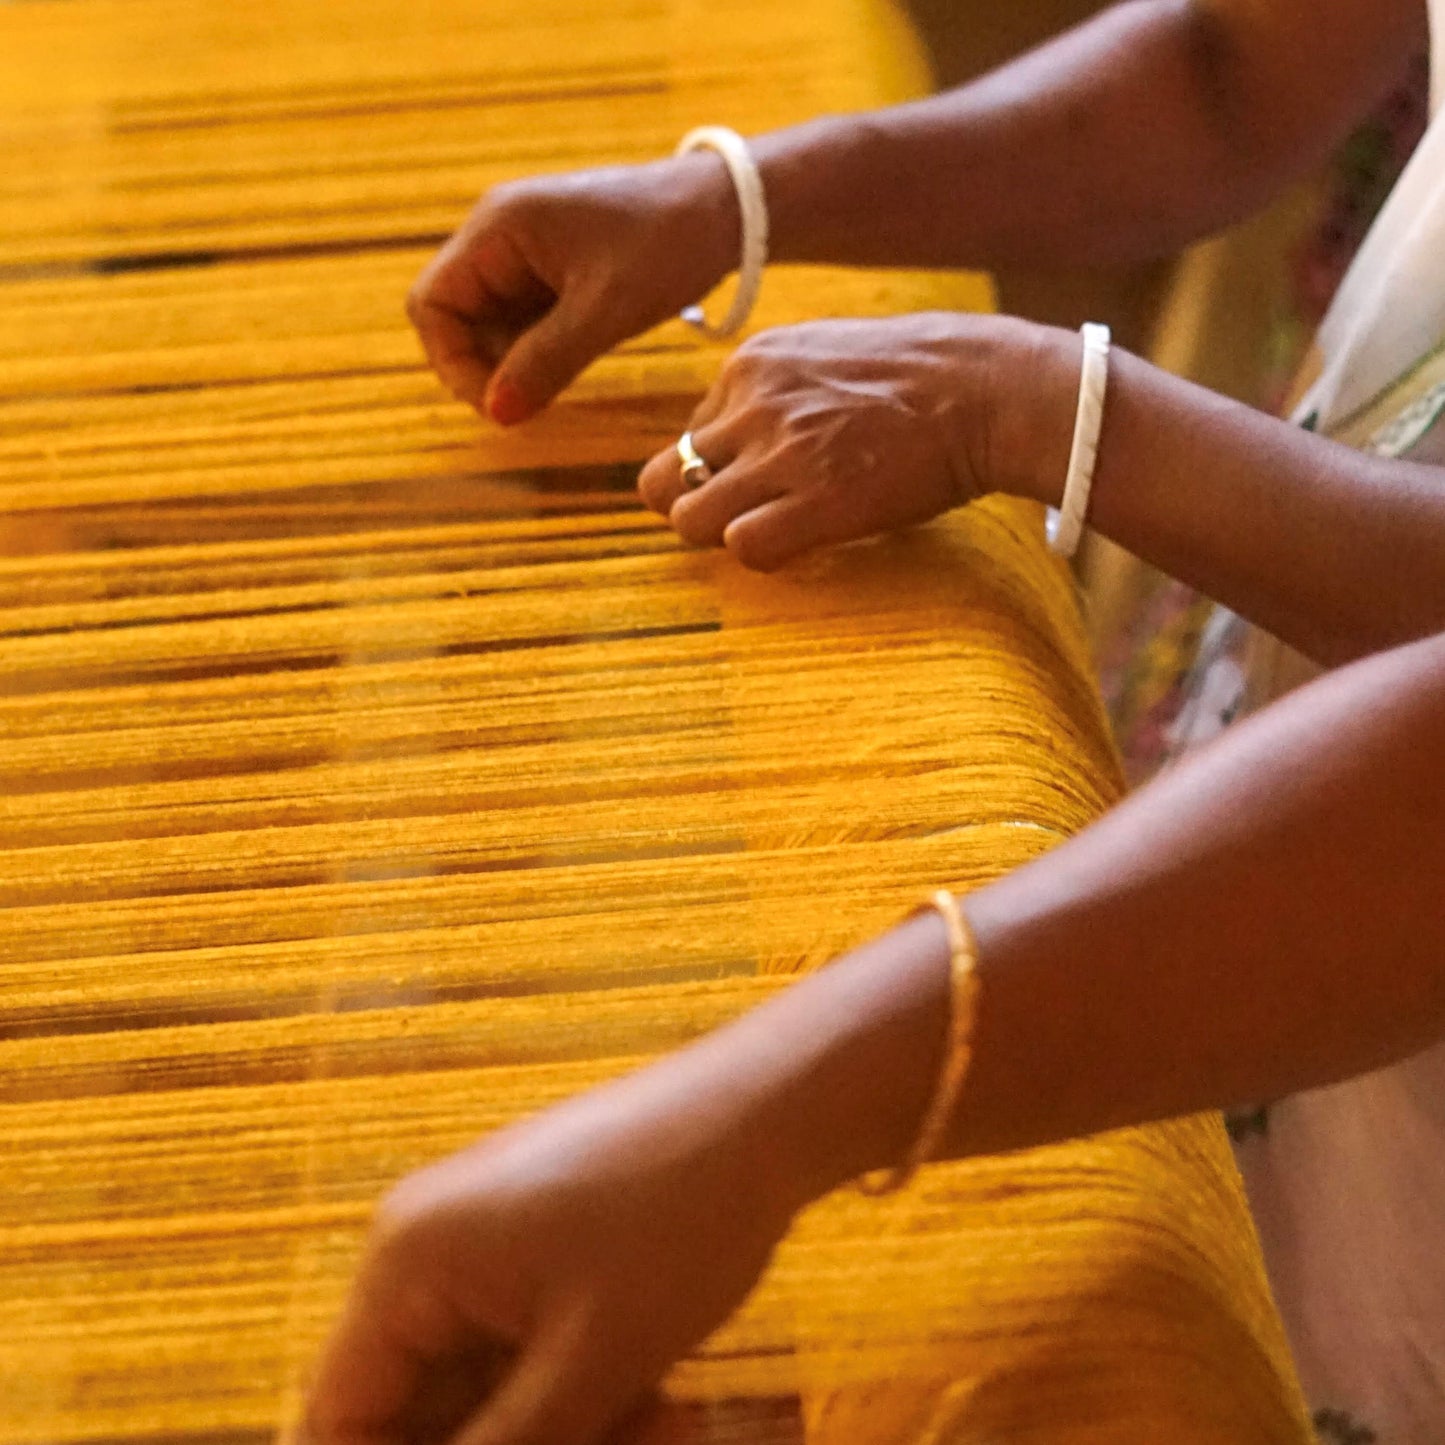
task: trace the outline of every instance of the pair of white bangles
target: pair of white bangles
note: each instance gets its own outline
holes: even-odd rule
[[[687,133],[675,152],[679,156],[701,149],[714,150],[725,163],[737,193],[741,215],[741,257],[736,290],[725,317],[715,325],[707,321],[700,305],[684,309],[682,318],[710,339],[723,341],[742,329],[756,304],[767,259],[768,241],[768,212],[760,173],[742,136],[723,126],[704,126]],[[1081,329],[1083,348],[1078,402],[1067,473],[1059,508],[1049,512],[1047,535],[1052,550],[1066,558],[1074,555],[1084,530],[1100,438],[1107,383],[1110,334],[1108,327],[1090,322]],[[693,448],[690,432],[678,441],[679,459],[690,485],[705,481],[710,471]]]

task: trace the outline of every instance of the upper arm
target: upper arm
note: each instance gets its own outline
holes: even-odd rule
[[[1325,156],[1401,77],[1411,57],[1426,50],[1429,38],[1427,0],[1170,0],[1179,11],[1192,72],[1198,77],[1200,96],[1228,144],[1245,149],[1280,179],[1303,173]]]

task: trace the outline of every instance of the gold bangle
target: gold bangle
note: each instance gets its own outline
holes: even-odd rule
[[[903,1187],[921,1167],[935,1156],[955,1109],[972,1057],[972,1041],[978,994],[977,945],[962,908],[951,892],[942,889],[934,893],[927,904],[941,914],[947,929],[950,954],[950,1011],[946,1052],[935,1089],[910,1151],[899,1166],[862,1177],[855,1182],[861,1192],[874,1196],[891,1193]]]

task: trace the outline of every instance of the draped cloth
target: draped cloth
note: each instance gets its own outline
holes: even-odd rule
[[[1036,510],[994,500],[914,534],[842,550],[768,579],[680,545],[632,494],[636,463],[675,434],[720,357],[669,324],[600,363],[544,421],[502,436],[446,400],[423,367],[399,312],[404,286],[475,194],[506,174],[659,155],[693,122],[753,129],[900,97],[924,79],[906,33],[889,10],[847,0],[593,7],[570,0],[269,0],[217,8],[170,0],[12,1],[0,16],[0,770],[0,1443],[263,1442],[296,1407],[305,1369],[346,1286],[374,1199],[397,1176],[515,1118],[697,1036],[894,919],[934,885],[968,889],[1043,852],[1108,807],[1120,789],[1067,576],[1043,549]],[[804,1215],[754,1298],[666,1382],[697,1440],[1299,1443],[1308,1429],[1220,1123],[1204,1116],[1023,1155],[934,1168],[896,1200],[839,1193]],[[988,302],[982,283],[893,273],[779,272],[768,279],[762,322]]]

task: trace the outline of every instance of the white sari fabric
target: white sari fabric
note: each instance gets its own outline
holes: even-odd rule
[[[1445,1445],[1445,1043],[1404,1063],[1334,1087],[1295,1096],[1230,1121],[1273,1281],[1321,1440],[1333,1445]],[[1294,415],[1296,422],[1365,450],[1445,465],[1445,10],[1445,0],[1432,0],[1432,123],[1352,265],[1319,332],[1310,383]],[[1307,675],[1303,661],[1221,609],[1209,626],[1175,741],[1182,746],[1198,742]],[[1439,818],[1420,820],[1425,827],[1445,827]]]
[[[1294,415],[1297,422],[1379,454],[1445,462],[1440,420],[1445,411],[1445,134],[1441,103],[1445,88],[1445,2],[1432,0],[1432,123],[1382,210],[1339,289],[1318,334],[1316,351],[1319,373]]]

